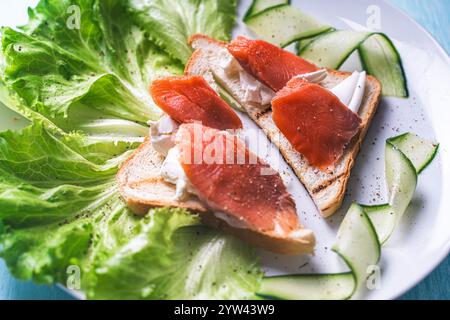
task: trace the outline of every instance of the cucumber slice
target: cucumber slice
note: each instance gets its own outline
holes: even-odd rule
[[[360,58],[365,70],[370,74],[377,78],[382,84],[383,95],[407,98],[409,96],[406,77],[400,56],[392,41],[385,34],[375,34],[369,38],[360,46],[359,50]]]
[[[290,0],[253,0],[252,4],[251,5],[247,11],[244,17],[244,22],[249,18],[269,8],[280,5],[285,4],[289,4]]]
[[[339,69],[341,66],[354,51],[374,33],[361,32],[345,30],[340,30],[342,31],[329,32],[318,37],[303,48],[299,55],[309,61],[314,63],[319,66],[332,69]]]
[[[377,232],[381,244],[385,244],[389,239],[405,212],[408,206],[411,201],[417,185],[417,173],[415,168],[411,161],[403,152],[390,142],[393,139],[389,139],[386,144],[385,166],[387,185],[389,192],[389,204],[374,206],[363,206],[363,208],[370,218]],[[401,140],[398,136],[396,139]]]
[[[300,275],[278,276],[263,279],[257,295],[271,299],[300,300],[344,300],[350,298],[353,293],[355,282],[352,272],[347,273],[329,274],[306,274]]]
[[[279,46],[284,47],[298,40],[297,48],[300,56],[323,67],[334,69],[339,69],[353,51],[358,50],[364,69],[371,75],[375,76],[382,84],[384,96],[409,97],[405,73],[399,53],[389,38],[385,35],[380,33],[362,32],[347,30],[328,32],[335,29],[330,26],[322,23],[314,18],[289,5],[287,1],[279,0],[255,0],[244,18],[248,27],[262,39]]]
[[[318,37],[314,40],[303,46],[299,52],[301,57],[323,67],[334,69],[339,69],[351,54],[356,50],[358,50],[364,69],[370,74],[380,80],[383,86],[383,94],[387,96],[408,97],[407,83],[400,57],[395,47],[386,35],[378,33],[364,32],[360,32],[349,30],[340,30],[342,31],[329,32]]]
[[[362,206],[365,211],[369,217],[377,233],[379,240],[382,245],[388,240],[392,231],[392,228],[395,224],[395,213],[392,207],[388,204],[382,204],[384,205],[366,206]]]
[[[331,28],[331,29],[316,36],[301,40],[297,41],[295,45],[296,54],[300,56],[300,53],[312,42],[316,40],[320,37],[329,33],[335,32],[337,30],[333,28]]]
[[[385,169],[388,191],[389,189],[389,204],[385,204],[376,206],[363,206],[363,208],[370,218],[378,235],[379,241],[383,245],[388,241],[402,217],[411,201],[417,185],[417,173],[412,163],[404,153],[391,144],[389,139],[386,144],[385,153]]]
[[[411,133],[405,133],[405,134],[389,139],[389,143],[404,153],[413,164],[415,168],[417,173],[419,174],[432,162],[436,155],[439,149],[439,145]]]
[[[247,26],[256,34],[264,40],[272,43],[281,47],[284,47],[296,41],[312,37],[332,29],[329,25],[324,24],[312,17],[289,5],[280,5],[269,8],[259,13],[248,18],[246,21]]]
[[[368,267],[378,264],[381,253],[381,246],[375,229],[370,219],[361,205],[354,203],[350,208],[345,217],[338,231],[337,240],[336,244],[333,246],[333,250],[344,260],[351,270],[355,278],[355,284],[353,292],[360,288],[365,282],[368,276]]]
[[[415,168],[411,161],[405,156],[405,154],[388,141],[386,144],[385,165],[387,186],[389,191],[389,203],[391,206],[394,213],[394,222],[389,231],[389,235],[393,232],[395,227],[403,215],[412,199],[414,193],[417,185],[417,173]]]

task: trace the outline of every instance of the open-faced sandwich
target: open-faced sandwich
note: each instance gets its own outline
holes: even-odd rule
[[[342,203],[350,173],[362,143],[381,98],[381,86],[378,80],[361,72],[349,73],[322,69],[291,53],[264,41],[239,37],[228,44],[203,35],[193,35],[190,40],[191,46],[196,50],[189,61],[185,73],[191,75],[202,75],[210,84],[228,92],[246,112],[263,130],[270,139],[280,150],[282,154],[306,188],[324,216],[329,216],[336,212]]]
[[[169,206],[186,208],[200,214],[204,222],[212,226],[224,229],[253,244],[275,252],[287,254],[312,253],[315,241],[312,231],[303,228],[299,221],[295,204],[280,176],[263,161],[253,154],[237,136],[224,130],[238,130],[242,128],[242,122],[238,116],[200,76],[184,76],[161,79],[153,82],[150,90],[154,100],[166,114],[158,122],[151,124],[150,136],[122,167],[117,176],[122,196],[137,214],[145,214],[153,206]]]
[[[266,42],[239,37],[228,45],[202,35],[194,35],[190,42],[195,51],[187,65],[184,76],[154,80],[150,89],[154,101],[165,113],[161,120],[151,124],[150,136],[122,167],[118,174],[120,189],[129,206],[138,214],[145,214],[152,206],[170,206],[186,208],[200,214],[205,223],[224,229],[253,244],[275,252],[287,254],[312,253],[315,241],[313,233],[300,224],[295,204],[279,174],[249,150],[236,134],[243,126],[239,116],[218,94],[225,95],[236,103],[259,125],[278,148],[311,195],[320,211],[326,216],[333,214],[342,202],[347,182],[358,151],[380,99],[381,87],[376,79],[357,72],[352,74],[322,69],[288,52]]]
[[[288,254],[311,253],[314,247],[314,237],[312,232],[303,228],[299,222],[295,205],[278,173],[265,174],[263,170],[271,168],[250,151],[237,136],[223,130],[239,130],[243,127],[240,118],[216,91],[226,90],[264,131],[281,152],[310,193],[321,212],[326,216],[333,214],[341,204],[349,176],[361,143],[377,107],[382,88],[377,80],[362,73],[348,74],[330,70],[320,70],[312,64],[267,42],[251,40],[241,37],[228,44],[216,41],[202,34],[191,37],[191,46],[196,49],[186,68],[186,76],[166,78],[154,81],[150,89],[154,101],[165,113],[161,120],[151,124],[150,136],[125,164],[117,175],[123,197],[136,213],[146,213],[151,206],[172,206],[190,209],[201,214],[206,223],[223,228],[256,245],[276,252]],[[207,161],[208,152],[213,161]]]

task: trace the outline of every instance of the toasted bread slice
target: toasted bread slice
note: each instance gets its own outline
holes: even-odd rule
[[[213,82],[220,76],[221,85],[226,88],[248,113],[249,117],[259,125],[270,139],[279,149],[281,153],[310,194],[320,212],[326,217],[330,216],[338,210],[342,203],[351,171],[363,140],[375,114],[381,98],[381,84],[377,79],[371,76],[367,77],[365,93],[362,104],[358,113],[362,121],[361,130],[347,146],[343,156],[332,171],[327,172],[321,171],[309,165],[307,160],[303,155],[296,151],[276,126],[272,119],[271,105],[264,106],[243,101],[244,94],[239,79],[228,76],[222,69],[224,59],[231,59],[224,42],[220,42],[203,35],[195,35],[190,38],[191,46],[196,49],[186,67],[185,73],[193,75],[203,75],[207,81]],[[332,88],[352,74],[351,73],[328,70],[328,77],[320,84],[326,88]]]
[[[153,147],[148,137],[144,142],[122,165],[116,177],[121,195],[126,201],[129,208],[138,215],[146,215],[151,207],[176,207],[188,209],[198,212],[207,212],[206,207],[196,197],[192,197],[184,201],[175,201],[176,190],[174,186],[164,181],[160,174],[160,169],[163,163],[164,159]]]
[[[144,142],[121,167],[116,177],[119,187],[120,193],[127,203],[131,210],[140,215],[145,215],[153,207],[177,207],[187,209],[199,214],[203,222],[210,226],[221,229],[238,237],[249,243],[267,250],[283,254],[291,255],[314,252],[315,240],[314,235],[312,231],[305,229],[297,230],[295,236],[285,237],[272,233],[261,233],[248,229],[236,228],[226,223],[224,220],[220,219],[203,204],[197,197],[193,196],[185,201],[178,201],[174,200],[176,191],[174,186],[165,182],[160,174],[160,169],[164,159],[152,146],[150,139],[147,138]]]

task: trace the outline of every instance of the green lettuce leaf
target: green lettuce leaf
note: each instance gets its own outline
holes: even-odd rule
[[[232,29],[235,23],[237,0],[154,0],[150,1],[142,0],[131,0],[131,6],[137,21],[144,26],[152,40],[160,46],[173,57],[186,64],[192,52],[187,40],[191,35],[199,33],[208,35],[219,40],[229,41]]]
[[[182,211],[175,211],[176,214],[168,215],[167,213],[153,212],[143,221],[139,233],[112,255],[103,261],[100,266],[95,268],[95,278],[92,289],[88,291],[88,298],[113,299],[119,297],[123,299],[248,299],[254,297],[254,293],[257,289],[262,275],[258,265],[258,259],[251,249],[230,236],[224,235],[216,230],[211,230],[201,226],[194,226],[184,227],[188,222],[192,224],[193,218]]]
[[[182,73],[182,66],[169,57],[150,41],[141,28],[131,20],[126,1],[116,0],[101,1],[95,0],[47,0],[40,2],[36,8],[29,11],[30,22],[19,31],[8,28],[2,28],[2,78],[8,88],[13,90],[27,107],[49,119],[65,131],[80,130],[90,133],[89,129],[93,127],[96,134],[104,128],[99,122],[120,119],[123,125],[110,128],[102,133],[119,133],[123,136],[142,136],[147,121],[158,119],[161,112],[154,104],[148,92],[148,87],[152,80],[159,76]],[[79,8],[80,18],[79,28],[68,27],[67,23],[74,13],[68,13],[68,8],[75,5]]]
[[[148,131],[145,121],[160,117],[147,91],[148,86],[156,77],[183,72],[181,64],[160,48],[165,48],[174,58],[184,61],[175,53],[177,48],[164,45],[166,38],[154,44],[158,36],[147,24],[143,26],[136,17],[145,17],[148,12],[140,12],[133,6],[133,20],[126,0],[42,0],[35,9],[29,10],[30,22],[18,30],[3,28],[1,32],[0,73],[0,102],[30,121],[31,125],[19,131],[0,132],[0,255],[16,277],[41,283],[68,283],[72,274],[69,269],[76,266],[80,272],[80,288],[90,299],[182,299],[235,299],[252,298],[260,282],[261,274],[255,252],[234,238],[200,225],[198,217],[182,209],[164,208],[151,210],[146,217],[138,217],[131,213],[120,196],[115,179],[119,166],[139,144]],[[235,1],[176,1],[188,16],[181,22],[193,32],[211,31],[212,36],[225,39],[234,21]],[[70,14],[67,9],[75,4],[80,10],[80,28],[70,29],[66,24]],[[160,2],[159,10],[168,10],[167,5]],[[181,35],[174,32],[174,39],[181,40]],[[216,8],[221,17],[213,19]],[[190,32],[183,35],[185,41]]]
[[[112,196],[116,195],[114,177],[119,160],[109,155],[110,160],[102,161],[99,157],[91,156],[97,163],[90,161],[76,150],[91,154],[94,148],[90,146],[86,147],[80,136],[60,136],[44,126],[40,121],[18,132],[8,131],[0,133],[0,241],[1,255],[10,267],[13,274],[22,279],[33,279],[39,282],[50,283],[63,280],[66,265],[70,260],[82,258],[88,247],[93,226],[81,218],[94,211],[100,212]]]
[[[0,254],[16,277],[26,280],[31,279],[40,283],[65,283],[68,279],[68,267],[75,266],[80,270],[82,288],[91,299],[121,299],[190,298],[231,299],[250,298],[257,289],[261,275],[258,265],[258,260],[253,251],[236,240],[217,231],[200,226],[198,217],[184,210],[166,208],[152,210],[145,218],[139,218],[130,212],[118,193],[115,177],[119,165],[130,152],[124,152],[118,157],[114,157],[113,151],[102,146],[96,154],[97,145],[86,142],[91,138],[78,134],[62,134],[36,120],[33,125],[19,131],[7,131],[0,134]]]

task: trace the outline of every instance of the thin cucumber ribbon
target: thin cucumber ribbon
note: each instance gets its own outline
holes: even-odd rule
[[[439,146],[414,134],[408,133],[387,140],[385,150],[385,170],[387,186],[389,191],[389,204],[373,206],[365,206],[354,203],[347,213],[338,231],[336,244],[332,248],[345,262],[351,271],[346,273],[333,274],[297,275],[264,278],[258,294],[264,297],[283,299],[330,299],[337,300],[350,298],[364,286],[368,277],[370,268],[377,265],[381,256],[381,246],[387,242],[401,219],[412,199],[417,185],[418,176],[434,159]]]
[[[244,20],[248,19],[256,14],[261,12],[269,8],[276,6],[285,4],[289,4],[290,0],[261,0],[257,1],[253,1],[251,5],[247,11],[244,17]]]

